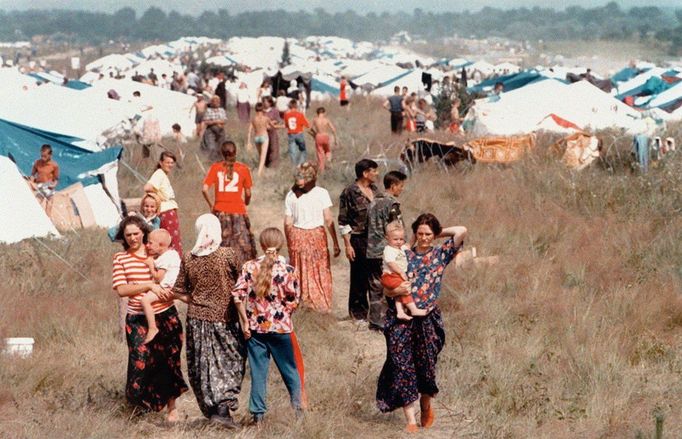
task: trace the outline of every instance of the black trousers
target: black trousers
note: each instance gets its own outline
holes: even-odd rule
[[[357,320],[363,319],[367,319],[369,307],[368,297],[370,272],[366,257],[367,239],[367,235],[351,235],[350,243],[355,252],[355,260],[350,262],[350,279],[348,308],[350,317]]]
[[[402,133],[403,127],[403,117],[402,112],[391,112],[391,116],[390,120],[391,124],[391,131],[394,133],[398,134]]]

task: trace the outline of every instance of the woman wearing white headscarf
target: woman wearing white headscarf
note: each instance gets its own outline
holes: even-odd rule
[[[222,239],[220,222],[214,214],[204,214],[198,218],[195,225],[197,233],[196,243],[191,251],[185,254],[173,292],[179,297],[186,298],[188,303],[186,328],[187,336],[186,348],[189,380],[202,413],[213,421],[229,428],[237,428],[229,412],[238,409],[238,399],[245,370],[245,347],[231,293],[239,274],[236,254],[230,247],[220,247]]]

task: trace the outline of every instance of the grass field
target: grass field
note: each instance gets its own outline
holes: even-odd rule
[[[439,360],[438,379],[441,390],[436,403],[436,426],[414,437],[435,438],[634,438],[638,431],[652,438],[655,414],[662,414],[667,438],[682,432],[682,214],[682,158],[679,153],[644,177],[628,169],[629,140],[614,133],[603,133],[608,148],[607,165],[597,165],[579,174],[566,170],[549,149],[550,136],[540,136],[537,150],[521,162],[507,167],[478,165],[445,170],[427,164],[411,177],[402,200],[408,223],[420,212],[433,212],[447,225],[462,224],[469,228],[468,246],[476,246],[480,256],[499,255],[500,264],[459,270],[449,267],[441,300],[448,342]],[[128,349],[118,333],[116,301],[110,286],[111,257],[119,246],[109,243],[103,231],[91,230],[68,234],[59,240],[42,240],[86,276],[84,280],[34,241],[0,247],[0,337],[29,336],[36,338],[35,354],[27,360],[0,356],[0,436],[10,438],[212,438],[225,437],[227,433],[204,422],[190,391],[178,401],[183,420],[175,427],[165,425],[160,414],[132,417],[123,394]],[[271,372],[268,419],[262,431],[246,428],[230,438],[402,438],[402,413],[383,415],[374,406],[375,383],[386,352],[383,337],[344,320],[349,266],[342,257],[333,261],[335,311],[329,317],[301,311],[294,318],[305,359],[310,409],[304,418],[295,421],[277,372]],[[341,146],[335,153],[333,169],[319,180],[336,201],[342,187],[352,181],[352,163],[366,153],[395,155],[404,141],[389,136],[387,114],[376,102],[359,100],[348,114],[330,103],[330,114],[341,132]],[[206,162],[191,143],[181,170],[170,176],[177,193],[185,248],[193,242],[193,220],[206,209],[199,190]],[[291,170],[285,157],[281,169],[256,180],[250,214],[255,231],[282,223],[283,198],[291,183]],[[122,196],[139,196],[142,184],[122,167],[119,174]],[[154,163],[141,161],[136,151],[126,151],[126,160],[144,176],[150,176]],[[227,130],[241,146],[246,134],[233,120]],[[246,415],[249,382],[246,376],[239,415]],[[241,150],[239,158],[253,166],[256,158]],[[679,126],[670,129],[680,143],[682,132]]]

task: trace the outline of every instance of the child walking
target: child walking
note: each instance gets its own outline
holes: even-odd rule
[[[151,231],[148,236],[147,251],[149,258],[145,261],[151,272],[154,281],[159,283],[162,288],[172,288],[174,285],[180,270],[181,260],[177,251],[169,248],[172,240],[170,233],[164,229],[159,229]],[[157,296],[152,293],[145,293],[140,299],[148,326],[148,331],[144,341],[145,344],[149,343],[159,333],[154,314],[153,303],[158,300]]]
[[[260,244],[265,255],[244,264],[241,274],[232,293],[239,314],[240,324],[247,343],[247,355],[251,373],[251,390],[249,404],[249,410],[255,423],[261,422],[267,409],[266,402],[266,391],[269,363],[272,356],[288,390],[292,406],[298,413],[305,405],[305,397],[302,358],[294,332],[291,317],[300,300],[300,291],[294,268],[286,263],[285,259],[279,253],[285,242],[284,234],[278,228],[267,228],[260,234]]]
[[[401,221],[393,221],[386,226],[386,235],[387,243],[383,253],[383,273],[381,277],[381,282],[384,287],[390,290],[398,288],[404,282],[409,280],[406,273],[408,265],[406,251],[411,250],[405,243],[405,232]],[[429,310],[423,309],[419,309],[416,305],[411,295],[405,295],[396,297],[395,305],[398,319],[405,320],[410,320],[415,316],[425,316]],[[405,311],[405,306],[410,311],[409,316]]]

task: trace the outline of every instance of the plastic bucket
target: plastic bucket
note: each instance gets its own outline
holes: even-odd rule
[[[21,337],[17,338],[5,338],[5,348],[3,352],[6,354],[19,356],[24,358],[28,357],[32,354],[33,348],[35,342],[33,338],[25,337]]]

